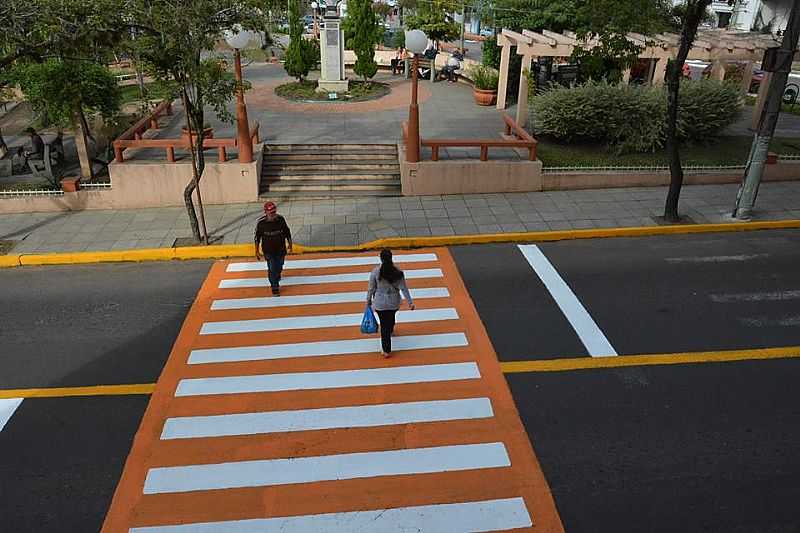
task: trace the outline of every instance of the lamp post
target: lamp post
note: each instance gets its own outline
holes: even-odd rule
[[[418,96],[418,75],[419,55],[423,53],[427,46],[428,39],[425,33],[420,30],[412,30],[405,33],[405,40],[406,48],[413,53],[411,101],[409,109],[408,131],[408,135],[406,151],[406,158],[407,162],[420,162],[420,142],[419,119]]]
[[[251,33],[238,27],[232,31],[226,33],[226,41],[235,51],[235,78],[238,84],[237,97],[237,111],[238,155],[240,163],[249,163],[253,161],[253,147],[249,129],[249,125],[247,112],[242,84],[243,80],[242,73],[240,49],[244,48],[251,39]]]
[[[318,13],[319,5],[316,1],[312,1],[310,5],[312,9],[313,17],[313,32],[315,37],[318,37],[318,31],[319,33],[317,22],[317,17]]]

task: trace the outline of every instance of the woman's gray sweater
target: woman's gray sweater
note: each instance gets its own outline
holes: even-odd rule
[[[404,277],[392,283],[379,277],[380,267],[376,267],[371,273],[369,279],[369,286],[367,296],[367,303],[372,305],[372,308],[377,311],[394,310],[399,309],[401,301],[400,292],[402,292],[410,306],[413,302]]]

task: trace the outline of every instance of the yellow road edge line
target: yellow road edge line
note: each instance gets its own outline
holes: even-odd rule
[[[800,358],[800,345],[789,347],[719,351],[670,353],[637,355],[623,355],[612,357],[585,357],[543,360],[501,362],[501,367],[504,373],[558,372],[563,371],[604,368],[614,368],[640,366],[686,364],[692,364],[754,360]]]
[[[0,390],[0,399],[21,398],[53,398],[62,397],[95,396],[134,395],[150,395],[156,387],[154,383],[146,384],[105,385],[93,386],[41,388],[17,389]]]
[[[800,220],[785,220],[737,223],[630,227],[624,228],[589,229],[449,236],[384,238],[353,246],[307,246],[298,244],[294,245],[294,253],[356,252],[386,248],[413,248],[497,243],[548,242],[564,240],[711,233],[737,232],[773,229],[800,229]],[[23,266],[156,261],[201,259],[217,259],[254,256],[253,244],[236,244],[232,245],[146,249],[117,251],[38,254],[23,254],[0,256],[0,268],[6,268]]]
[[[784,359],[800,358],[800,346],[722,351],[692,352],[634,355],[622,355],[614,357],[601,357],[597,358],[583,357],[543,360],[504,362],[499,363],[504,374],[523,373],[553,372],[588,369],[662,365],[693,364],[755,360]],[[149,395],[154,391],[156,383],[124,385],[107,385],[76,387],[13,389],[0,390],[0,399],[21,398],[42,398],[88,396],[141,395]]]

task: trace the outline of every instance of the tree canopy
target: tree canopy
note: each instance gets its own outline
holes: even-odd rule
[[[453,8],[451,3],[446,0],[427,0],[417,4],[415,14],[406,18],[406,24],[409,29],[419,29],[425,32],[429,39],[436,41],[450,41],[456,39],[460,34],[460,28],[451,18],[447,13]]]
[[[375,47],[381,40],[383,29],[380,23],[379,15],[373,10],[372,0],[349,0],[348,11],[345,21],[348,27],[353,28],[353,36],[350,44],[356,55],[357,59],[353,69],[356,74],[363,77],[365,82],[377,73],[378,66],[374,59]]]

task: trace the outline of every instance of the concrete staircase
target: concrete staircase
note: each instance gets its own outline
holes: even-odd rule
[[[401,194],[400,175],[397,146],[388,144],[360,145],[349,144],[337,145],[265,145],[260,188],[260,197],[279,198],[330,198],[364,196],[396,196]]]

